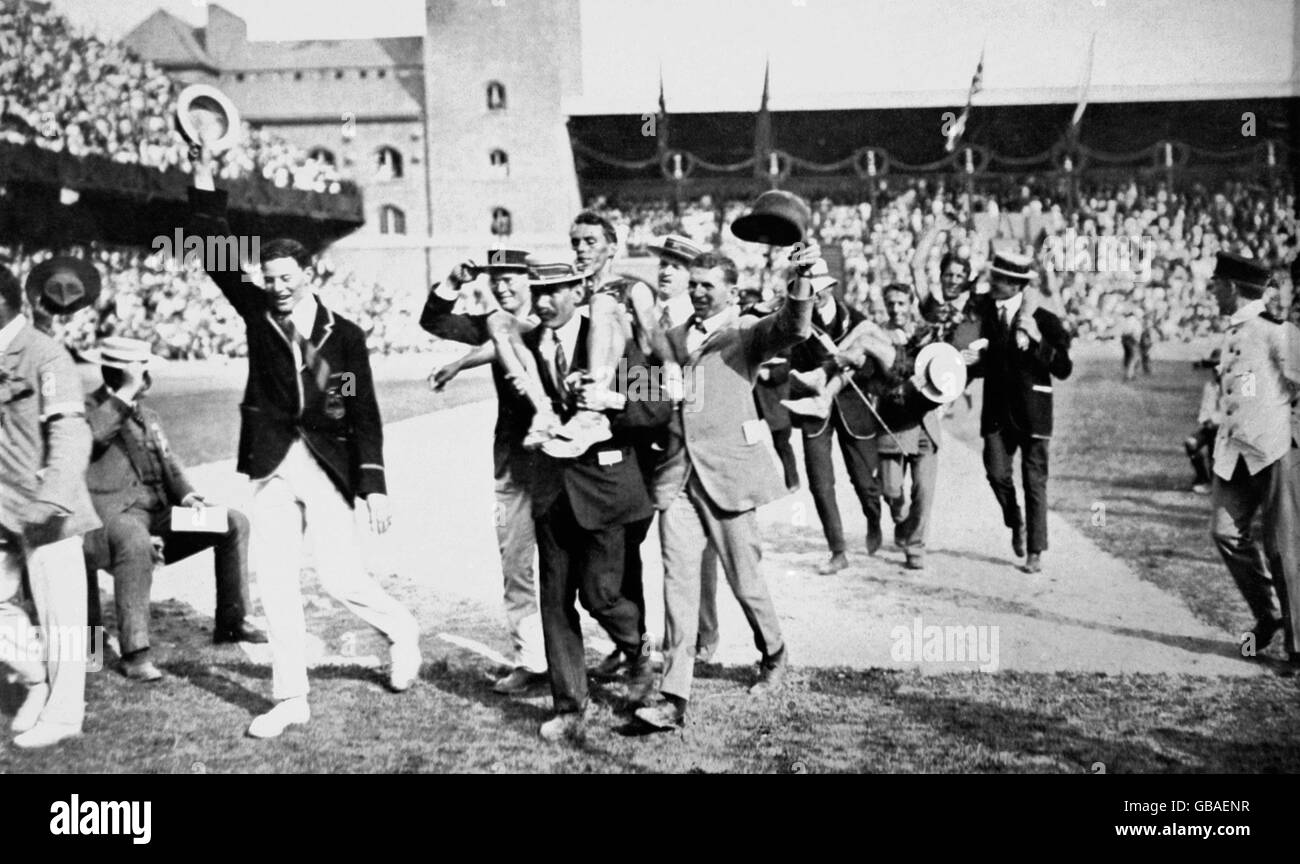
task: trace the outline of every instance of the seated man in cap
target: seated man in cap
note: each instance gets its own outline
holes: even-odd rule
[[[249,603],[247,563],[249,524],[243,514],[230,509],[225,532],[173,532],[170,521],[171,507],[203,507],[206,503],[189,482],[163,432],[157,414],[140,402],[152,383],[148,367],[153,358],[147,341],[110,336],[84,355],[102,367],[103,385],[85,398],[85,409],[94,442],[87,478],[93,504],[104,526],[86,534],[84,548],[89,586],[90,622],[97,626],[101,620],[97,573],[102,567],[113,574],[123,673],[132,681],[157,682],[164,676],[150,659],[149,623],[151,586],[155,559],[153,536],[162,538],[162,559],[170,564],[208,548],[214,548],[217,586],[215,643],[265,642],[267,637],[244,620]]]

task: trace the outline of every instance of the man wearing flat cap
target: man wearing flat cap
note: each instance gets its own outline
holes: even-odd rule
[[[214,643],[267,642],[265,635],[244,621],[248,606],[248,521],[242,513],[228,509],[225,532],[172,531],[172,507],[205,507],[206,499],[193,488],[164,434],[159,416],[141,401],[153,382],[148,370],[154,358],[147,341],[111,336],[83,356],[102,367],[103,385],[85,398],[85,411],[94,441],[87,478],[92,500],[104,527],[86,534],[84,550],[88,580],[90,619],[95,626],[101,622],[97,570],[107,569],[113,577],[123,675],[136,682],[154,682],[165,677],[151,660],[149,635],[150,595],[155,557],[153,536],[162,539],[162,559],[169,564],[213,547],[217,590]]]
[[[1003,513],[1004,523],[1011,531],[1013,552],[1018,557],[1025,555],[1024,572],[1041,573],[1041,554],[1048,548],[1047,495],[1049,441],[1053,430],[1053,378],[1064,380],[1072,373],[1073,365],[1069,355],[1070,337],[1058,316],[1036,304],[1035,292],[1023,290],[1033,279],[1031,258],[999,251],[990,265],[990,293],[974,297],[972,314],[979,323],[980,338],[961,353],[968,364],[968,376],[985,378],[979,430],[984,442],[983,458],[988,480]],[[1019,450],[1026,506],[1022,515],[1012,476],[1012,461]]]
[[[1300,441],[1292,425],[1292,405],[1300,391],[1300,327],[1274,319],[1265,312],[1264,295],[1271,279],[1268,269],[1254,261],[1220,251],[1211,284],[1220,312],[1230,317],[1218,364],[1223,417],[1214,445],[1212,537],[1256,621],[1244,647],[1260,653],[1280,629],[1284,633],[1286,650],[1291,664],[1300,663],[1300,508]],[[1262,515],[1263,555],[1252,534],[1251,524],[1257,510]]]

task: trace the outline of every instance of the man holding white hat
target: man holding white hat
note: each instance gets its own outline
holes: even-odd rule
[[[149,623],[151,586],[155,559],[153,536],[162,539],[162,560],[171,563],[213,547],[217,587],[215,643],[267,642],[265,634],[245,622],[248,605],[248,519],[236,510],[226,510],[225,531],[174,531],[171,523],[172,507],[203,508],[208,504],[189,482],[162,429],[158,415],[141,402],[151,383],[149,368],[155,359],[147,341],[110,336],[82,356],[102,367],[103,385],[85,398],[85,411],[94,441],[87,477],[94,507],[104,525],[84,538],[91,624],[99,624],[98,569],[107,569],[113,576],[123,675],[134,681],[153,682],[165,677],[150,659]]]

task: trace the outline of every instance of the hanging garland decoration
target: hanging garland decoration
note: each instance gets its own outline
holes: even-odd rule
[[[950,172],[966,173],[965,152],[971,150],[973,174],[987,173],[993,163],[1006,168],[1042,167],[1063,170],[1066,158],[1072,159],[1072,170],[1078,172],[1086,165],[1110,165],[1146,162],[1155,168],[1165,168],[1168,159],[1174,168],[1186,166],[1193,156],[1201,160],[1228,162],[1251,158],[1256,164],[1272,167],[1284,163],[1296,148],[1279,139],[1264,139],[1252,145],[1225,151],[1211,151],[1176,141],[1162,141],[1133,151],[1109,152],[1078,144],[1072,150],[1061,143],[1048,150],[1027,156],[1013,156],[995,152],[979,144],[962,144],[953,152],[931,162],[911,164],[897,160],[881,147],[862,146],[843,159],[826,163],[813,162],[782,150],[772,150],[778,161],[778,178],[784,180],[797,168],[802,172],[823,173],[852,172],[861,178],[880,177],[891,172],[912,173]],[[732,163],[711,162],[688,151],[671,150],[640,160],[618,158],[599,151],[579,141],[573,141],[575,155],[634,173],[657,165],[667,180],[688,178],[699,168],[712,172],[728,174],[752,171],[757,160],[754,156]],[[676,177],[679,156],[681,177]],[[872,175],[871,164],[874,160],[875,171]],[[1274,163],[1268,162],[1270,152]]]

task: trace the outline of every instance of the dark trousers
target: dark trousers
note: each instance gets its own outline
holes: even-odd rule
[[[639,613],[638,624],[640,631],[644,634],[646,617],[643,578],[643,565],[640,548],[648,533],[653,517],[624,525],[625,545],[625,558],[622,594],[636,605]]]
[[[639,623],[643,613],[623,592],[624,573],[627,556],[626,526],[616,525],[590,531],[576,522],[567,495],[562,493],[535,524],[539,552],[540,602],[545,648],[555,710],[560,713],[581,711],[589,698],[585,656],[579,616],[574,597],[605,630],[617,647],[633,657],[641,650],[644,631]]]
[[[1212,497],[1212,536],[1228,569],[1255,618],[1261,622],[1280,617],[1284,621],[1288,653],[1300,655],[1300,448],[1293,447],[1277,460],[1252,476],[1240,456],[1230,481],[1214,474]],[[1257,512],[1262,516],[1262,538],[1252,534],[1252,523]]]
[[[792,428],[772,429],[773,444],[782,466],[785,484],[787,489],[794,489],[800,482],[795,454],[791,442]]]
[[[1139,360],[1138,338],[1125,334],[1121,338],[1121,345],[1123,352],[1123,360],[1124,380],[1131,380],[1135,377]]]
[[[1210,484],[1213,471],[1213,451],[1215,439],[1217,435],[1217,426],[1204,425],[1185,440],[1184,446],[1194,471],[1194,482],[1198,484]]]
[[[875,438],[863,439],[853,438],[845,428],[837,410],[833,410],[830,424],[817,436],[804,435],[805,464],[809,485],[830,551],[834,554],[846,551],[841,518],[836,500],[832,450],[832,437],[838,438],[840,450],[846,465],[849,477],[869,524],[878,526],[881,513],[879,469],[879,457]]]
[[[84,535],[83,547],[88,583],[88,619],[93,627],[103,622],[98,583],[98,569],[108,570],[114,577],[115,601],[121,653],[125,658],[149,649],[150,596],[155,562],[152,535],[163,540],[163,560],[170,564],[209,548],[214,548],[216,587],[215,625],[220,629],[236,627],[243,623],[249,604],[247,571],[249,526],[246,516],[234,510],[228,510],[228,529],[224,534],[200,532],[171,532],[169,508],[152,512],[138,508],[131,508],[105,520],[104,526]]]
[[[1027,531],[1027,551],[1032,554],[1047,551],[1047,492],[1049,439],[1033,437],[1026,433],[1004,429],[984,437],[983,459],[988,481],[1003,513],[1004,524],[1011,528],[1025,526]],[[1022,480],[1025,492],[1025,507],[1027,524],[1017,500],[1012,475],[1012,462],[1017,449],[1021,451]]]

